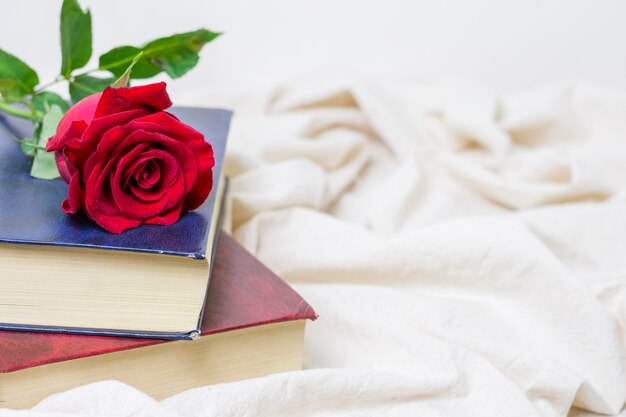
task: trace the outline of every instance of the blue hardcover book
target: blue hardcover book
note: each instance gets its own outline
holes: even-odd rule
[[[119,335],[168,339],[191,339],[198,334],[218,230],[226,181],[222,174],[222,166],[232,112],[225,110],[184,107],[174,107],[168,111],[203,134],[214,148],[213,188],[207,200],[196,210],[182,215],[179,221],[169,226],[146,225],[118,234],[109,233],[86,218],[84,214],[66,215],[61,211],[61,203],[67,196],[68,185],[60,179],[51,181],[34,179],[29,174],[31,162],[11,136],[20,138],[31,136],[31,123],[0,115],[0,329],[86,334]]]

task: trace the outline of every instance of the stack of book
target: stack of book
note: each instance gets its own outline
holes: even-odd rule
[[[34,180],[29,175],[28,161],[10,137],[28,137],[29,125],[17,120],[0,118],[0,407],[18,408],[31,406],[48,395],[90,382],[113,379],[127,383],[159,399],[189,388],[301,368],[305,322],[316,317],[315,312],[298,294],[227,235],[218,231],[227,183],[221,172],[231,113],[223,110],[175,107],[172,112],[194,128],[203,132],[213,145],[215,154],[214,181],[216,185],[205,203],[170,226],[144,226],[114,236],[80,216],[67,216],[61,212],[60,205],[67,192],[65,182]]]

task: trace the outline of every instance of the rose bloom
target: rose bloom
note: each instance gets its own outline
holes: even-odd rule
[[[55,152],[57,166],[62,178],[69,184],[67,199],[61,204],[64,213],[75,213],[82,208],[88,217],[109,232],[117,233],[146,224],[168,225],[176,222],[182,213],[199,207],[207,198],[213,185],[212,168],[214,164],[213,148],[205,140],[203,135],[164,110],[172,105],[164,83],[125,88],[106,88],[103,92],[86,97],[69,109],[60,122],[55,135],[48,140],[46,150]]]

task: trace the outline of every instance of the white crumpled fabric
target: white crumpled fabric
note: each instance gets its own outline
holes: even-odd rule
[[[159,402],[126,385],[112,381],[96,383],[50,397],[28,412],[0,411],[0,416],[441,416],[581,416],[621,413],[626,395],[626,92],[576,85],[564,85],[499,96],[465,82],[449,82],[432,86],[390,82],[302,83],[257,94],[254,100],[234,100],[236,109],[225,169],[232,179],[225,229],[292,285],[312,304],[321,317],[307,326],[304,371],[194,389]]]

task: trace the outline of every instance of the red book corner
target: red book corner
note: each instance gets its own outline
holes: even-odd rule
[[[313,309],[300,295],[236,242],[232,237],[222,231],[219,241],[210,282],[201,329],[201,335],[213,334],[237,329],[272,323],[304,319],[316,320],[317,316]],[[12,331],[0,331],[0,374],[40,365],[158,344],[173,342],[165,340],[74,335]]]

